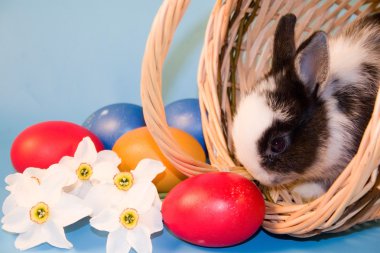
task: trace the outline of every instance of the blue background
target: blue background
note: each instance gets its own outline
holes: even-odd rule
[[[139,87],[141,62],[147,37],[153,19],[162,1],[134,0],[69,0],[63,1],[43,0],[0,0],[0,204],[7,195],[3,179],[7,175],[14,172],[8,156],[11,144],[18,133],[28,126],[45,120],[65,120],[80,124],[94,111],[107,104],[122,102],[141,104]],[[177,239],[166,230],[160,235],[153,239],[154,252],[331,252],[335,251],[356,252],[378,252],[380,229],[380,222],[371,222],[344,233],[336,235],[327,235],[305,240],[300,240],[285,236],[273,236],[263,231],[259,232],[247,242],[239,246],[221,249],[212,249],[193,246]],[[179,99],[197,97],[196,73],[206,24],[214,1],[193,0],[179,28],[166,61],[163,78],[164,100],[166,104]],[[74,244],[75,248],[71,250],[60,250],[47,245],[43,245],[26,252],[105,252],[106,234],[93,230],[84,220],[66,229],[68,239]],[[18,252],[13,246],[16,236],[0,230],[0,253]]]

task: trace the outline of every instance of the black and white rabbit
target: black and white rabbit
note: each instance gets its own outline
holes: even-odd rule
[[[236,156],[249,172],[261,183],[268,186],[289,185],[305,199],[314,198],[324,193],[342,171],[355,154],[372,113],[380,79],[380,14],[375,14],[353,22],[342,34],[334,38],[328,38],[325,32],[319,31],[313,34],[296,49],[294,34],[296,19],[294,14],[287,14],[280,19],[275,34],[271,69],[267,75],[253,87],[251,91],[242,97],[234,119],[232,132]]]

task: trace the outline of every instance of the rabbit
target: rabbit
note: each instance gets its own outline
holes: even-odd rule
[[[262,184],[272,187],[282,185],[297,193],[304,199],[314,199],[326,192],[357,152],[361,139],[372,113],[380,79],[380,13],[370,15],[355,21],[337,37],[329,38],[324,31],[317,31],[296,48],[294,36],[295,32],[296,16],[291,13],[281,17],[275,31],[272,60],[270,71],[246,94],[242,96],[233,119],[232,128],[232,137],[236,157],[252,176]]]

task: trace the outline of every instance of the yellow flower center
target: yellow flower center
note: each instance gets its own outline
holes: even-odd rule
[[[121,214],[119,219],[121,224],[126,228],[128,229],[132,229],[136,227],[138,222],[139,216],[136,210],[131,208],[126,208]]]
[[[90,164],[85,163],[81,163],[77,169],[76,172],[77,175],[80,180],[89,180],[93,173],[93,170]]]
[[[49,217],[49,208],[47,204],[43,202],[40,202],[31,208],[30,213],[30,219],[34,222],[38,224],[42,224],[46,222]]]
[[[128,172],[121,172],[117,174],[113,178],[115,186],[120,190],[126,191],[130,189],[132,187],[134,179],[132,174]]]

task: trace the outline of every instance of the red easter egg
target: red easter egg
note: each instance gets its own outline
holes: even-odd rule
[[[261,193],[254,183],[239,175],[225,172],[214,172],[200,175],[187,179],[179,184],[169,192],[163,202],[162,209],[163,219],[166,226],[177,236],[183,240],[197,245],[209,247],[222,247],[236,245],[250,238],[259,228],[263,222],[265,210],[265,204]]]
[[[22,173],[26,168],[30,167],[47,168],[51,165],[58,162],[64,156],[73,156],[80,141],[86,136],[90,137],[98,151],[103,150],[103,145],[99,139],[95,135],[85,128],[79,125],[73,123],[62,121],[47,121],[30,126],[20,133],[15,139],[12,145],[10,155],[15,170]]]

